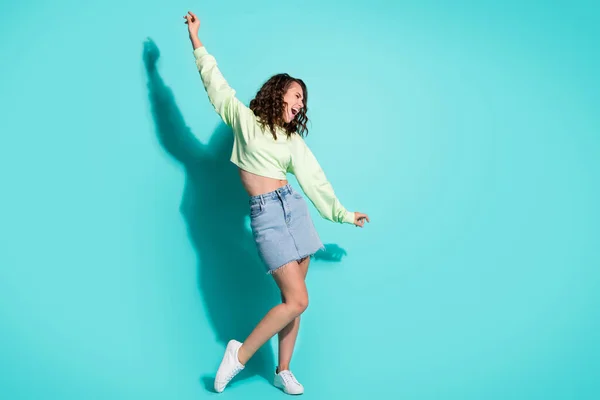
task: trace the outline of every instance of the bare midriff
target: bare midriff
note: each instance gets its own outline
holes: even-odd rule
[[[266,177],[257,175],[241,169],[239,169],[240,176],[242,184],[249,196],[254,196],[263,194],[274,191],[279,188],[284,186],[288,184],[288,180],[283,180]]]

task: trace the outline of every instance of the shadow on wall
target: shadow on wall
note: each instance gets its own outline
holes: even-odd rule
[[[186,181],[180,210],[185,220],[189,236],[198,256],[198,285],[210,323],[216,335],[216,340],[224,346],[231,339],[243,340],[260,320],[280,299],[279,291],[271,277],[267,275],[255,247],[251,233],[247,227],[246,220],[249,211],[248,196],[240,183],[237,167],[229,161],[233,142],[231,129],[223,123],[215,130],[207,144],[200,142],[185,123],[170,88],[166,86],[156,67],[160,52],[155,43],[149,39],[144,45],[143,58],[147,73],[150,104],[159,142],[166,151],[185,168]],[[237,380],[241,380],[256,374],[270,381],[276,365],[272,345],[267,342],[252,359]],[[346,254],[344,250],[334,244],[326,245],[326,249],[314,257],[326,261],[338,261]],[[212,389],[212,377],[204,377],[206,386]],[[215,366],[221,361],[215,359]]]

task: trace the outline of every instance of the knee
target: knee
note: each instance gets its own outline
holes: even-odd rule
[[[298,315],[302,314],[308,307],[308,296],[306,295],[298,295],[300,296],[295,296],[287,301],[287,305],[292,309],[293,314]]]

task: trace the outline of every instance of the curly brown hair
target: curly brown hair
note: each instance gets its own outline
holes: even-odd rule
[[[294,133],[304,136],[308,134],[307,121],[307,89],[305,83],[300,79],[295,78],[286,73],[281,73],[273,76],[265,82],[257,93],[254,99],[250,102],[249,107],[258,118],[263,128],[268,127],[275,139],[277,138],[275,130],[277,126],[283,128],[289,138]],[[283,113],[285,108],[284,95],[289,87],[294,82],[298,83],[301,87],[303,91],[303,100],[304,106],[298,113],[292,121],[286,123],[283,118]]]

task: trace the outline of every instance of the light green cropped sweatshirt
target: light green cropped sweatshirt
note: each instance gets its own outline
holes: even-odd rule
[[[271,133],[260,125],[255,114],[236,97],[236,92],[230,87],[218,68],[216,59],[202,46],[193,51],[198,70],[211,103],[224,122],[234,131],[234,143],[230,160],[241,169],[257,175],[284,180],[288,172],[295,175],[302,189],[323,218],[340,223],[354,223],[355,214],[345,209],[337,198],[321,167],[301,136],[297,133],[288,138],[283,128],[276,128],[276,140]]]

